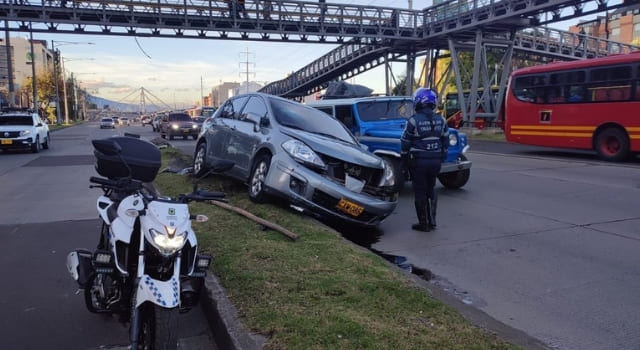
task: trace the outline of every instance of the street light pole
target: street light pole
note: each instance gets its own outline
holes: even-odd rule
[[[64,99],[65,113],[65,124],[69,124],[68,101],[67,96],[67,91],[66,84],[67,86],[66,79],[66,74],[64,64],[64,59],[61,59],[62,63],[62,70],[63,90]]]

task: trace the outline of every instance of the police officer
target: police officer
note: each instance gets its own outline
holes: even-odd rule
[[[411,226],[414,230],[427,232],[436,227],[436,215],[437,199],[434,190],[436,178],[440,171],[442,162],[446,157],[448,142],[448,129],[445,118],[434,112],[437,102],[437,95],[433,90],[425,88],[418,88],[413,97],[415,114],[409,118],[401,139],[403,164],[407,167],[410,172],[414,193],[414,202],[418,223]]]

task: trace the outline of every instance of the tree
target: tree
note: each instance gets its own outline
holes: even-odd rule
[[[41,115],[52,121],[56,121],[55,108],[51,107],[51,102],[62,99],[56,98],[56,87],[54,75],[51,71],[46,71],[36,75],[36,85],[38,104],[38,109]],[[30,101],[33,95],[32,78],[28,76],[21,85],[20,89],[20,93],[29,97],[26,99]],[[61,86],[62,82],[60,80],[57,85]]]

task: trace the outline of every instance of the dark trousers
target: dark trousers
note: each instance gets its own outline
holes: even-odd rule
[[[414,201],[422,203],[426,203],[428,199],[434,199],[434,192],[435,182],[441,168],[441,162],[440,158],[416,158],[409,161],[409,169],[411,176],[412,185],[414,192]]]

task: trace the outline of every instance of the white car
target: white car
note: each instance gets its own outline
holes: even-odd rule
[[[37,153],[42,149],[48,149],[50,146],[50,135],[48,126],[40,117],[37,113],[25,111],[12,111],[0,113],[0,150],[25,148],[30,149],[33,153]]]

